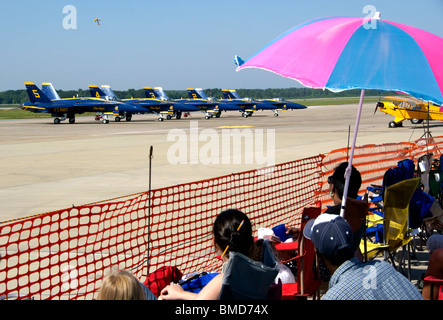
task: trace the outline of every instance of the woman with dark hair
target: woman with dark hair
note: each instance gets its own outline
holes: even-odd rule
[[[256,255],[255,250],[254,239],[252,235],[252,226],[248,217],[241,211],[234,209],[229,209],[220,213],[215,220],[213,228],[213,233],[215,250],[221,254],[224,264],[228,261],[230,252],[237,252],[253,259]],[[170,284],[161,291],[160,299],[165,300],[191,300],[195,299],[202,300],[214,300],[218,299],[222,285],[223,275],[223,267],[222,272],[211,280],[199,293],[186,292],[179,284]]]
[[[221,251],[228,260],[229,256],[229,252],[232,251],[240,253],[246,256],[250,257],[253,251],[254,245],[254,239],[252,235],[252,226],[248,217],[241,211],[234,209],[229,209],[218,215],[214,223],[213,230],[214,242],[216,250]]]

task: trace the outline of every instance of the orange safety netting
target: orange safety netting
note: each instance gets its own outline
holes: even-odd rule
[[[276,165],[270,168],[247,171],[200,181],[158,189],[114,200],[55,211],[21,219],[0,223],[0,296],[9,298],[62,299],[94,299],[103,277],[113,269],[128,269],[143,282],[148,274],[163,266],[176,266],[184,274],[196,271],[219,271],[222,263],[215,256],[212,241],[212,225],[215,218],[223,209],[237,208],[249,215],[254,227],[254,233],[261,227],[272,227],[281,223],[297,226],[303,207],[316,205],[319,200],[324,205],[331,204],[326,180],[337,164],[347,160],[347,149],[339,149],[327,154]],[[372,184],[379,184],[386,169],[396,166],[398,161],[410,157],[415,163],[419,156],[431,151],[437,158],[443,149],[442,136],[412,143],[395,143],[379,145],[368,145],[356,148],[353,163],[362,174],[363,184],[361,190]]]

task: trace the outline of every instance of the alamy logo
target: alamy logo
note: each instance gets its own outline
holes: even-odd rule
[[[264,129],[238,128],[225,128],[218,131],[211,128],[200,130],[198,126],[198,121],[190,121],[189,133],[183,129],[173,129],[168,132],[167,141],[174,142],[168,149],[167,154],[167,159],[170,164],[201,164],[205,165],[210,164],[256,164],[264,166],[275,166],[275,129]]]
[[[67,15],[63,18],[62,24],[63,28],[67,30],[72,29],[77,29],[77,11],[75,6],[71,5],[64,5],[62,13]]]
[[[375,266],[372,266],[368,265],[363,268],[363,273],[368,274],[367,276],[363,278],[363,288],[368,290],[369,289],[376,289],[377,287],[377,271]]]
[[[377,23],[380,17],[380,13],[378,12],[377,11],[375,6],[373,5],[366,5],[363,9],[363,13],[367,13],[364,20],[363,27],[366,29],[377,29]]]
[[[63,289],[68,290],[77,288],[79,284],[78,279],[78,272],[76,268],[70,265],[69,265],[62,268],[62,275],[61,280],[63,284],[62,285]]]

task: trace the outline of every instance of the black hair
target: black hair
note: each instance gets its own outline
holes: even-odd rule
[[[352,247],[348,245],[346,245],[336,249],[333,256],[326,256],[323,254],[331,263],[332,264],[336,266],[339,266],[346,261],[350,259],[354,256],[354,252],[352,251]]]
[[[348,166],[348,162],[343,162],[335,168],[335,170],[332,176],[332,182],[334,185],[334,191],[340,199],[342,199],[344,190],[345,180],[345,171]],[[362,180],[360,172],[352,165],[352,169],[349,184],[348,193],[348,197],[356,199],[358,196],[358,192],[362,184]]]
[[[254,241],[252,234],[252,226],[250,220],[242,211],[235,209],[229,209],[220,213],[215,220],[213,230],[215,244],[216,243],[223,252],[229,244],[229,248],[226,254],[227,254],[231,251],[237,252],[249,257],[253,249]],[[242,225],[239,230],[240,223]]]

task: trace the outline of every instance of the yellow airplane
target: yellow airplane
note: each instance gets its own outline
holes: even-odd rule
[[[403,97],[397,96],[387,96],[381,101],[377,103],[376,109],[395,117],[395,119],[389,123],[389,128],[401,127],[403,126],[402,122],[405,120],[410,120],[412,124],[417,124],[421,123],[425,120],[443,120],[443,112],[440,112],[440,107],[430,102],[426,102],[413,97],[407,96]]]

